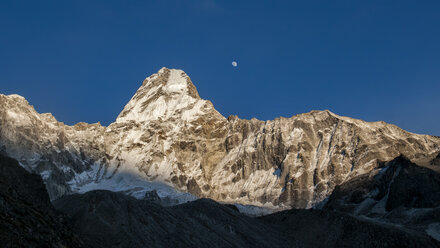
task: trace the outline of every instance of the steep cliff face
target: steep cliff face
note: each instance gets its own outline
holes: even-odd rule
[[[217,167],[217,174],[223,179],[235,182],[232,187],[243,189],[241,193],[236,192],[236,197],[244,196],[249,199],[258,199],[261,203],[270,199],[275,205],[286,203],[290,206],[301,208],[309,207],[321,201],[331,193],[335,186],[353,177],[374,170],[378,165],[378,161],[389,161],[400,154],[404,154],[414,161],[423,160],[427,157],[432,157],[434,151],[438,151],[439,139],[432,137],[408,133],[397,127],[383,122],[369,123],[336,115],[328,111],[314,111],[289,118],[279,118],[273,121],[241,120],[237,118],[229,118],[230,132],[226,141],[228,153],[221,163],[225,166]]]
[[[278,118],[272,121],[242,120],[235,116],[226,118],[216,111],[211,102],[201,99],[189,77],[181,70],[162,68],[159,72],[148,77],[114,122],[107,127],[96,125],[80,124],[70,127],[58,122],[50,114],[38,114],[22,97],[1,95],[0,119],[1,131],[0,143],[8,154],[20,160],[23,166],[42,174],[52,198],[71,192],[83,192],[93,189],[107,189],[124,192],[139,197],[156,187],[160,196],[172,195],[182,200],[189,200],[194,198],[191,194],[175,193],[170,186],[180,191],[225,202],[282,207],[308,208],[325,199],[336,186],[354,177],[376,170],[379,161],[389,161],[401,154],[414,161],[433,161],[440,151],[440,137],[412,134],[392,125],[381,122],[370,123],[336,115],[328,111],[314,111],[289,118]],[[49,164],[41,167],[40,163]]]

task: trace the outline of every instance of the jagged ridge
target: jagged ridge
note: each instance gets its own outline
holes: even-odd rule
[[[315,111],[286,118],[281,117],[271,121],[245,120],[232,116],[226,118],[216,111],[211,102],[201,99],[188,76],[181,70],[162,68],[159,72],[148,77],[114,122],[107,127],[96,124],[81,123],[74,126],[68,126],[58,122],[49,114],[39,114],[21,97],[0,95],[0,110],[1,124],[0,143],[8,154],[18,159],[25,168],[40,173],[45,181],[52,199],[74,192],[83,192],[93,189],[107,189],[126,192],[137,197],[142,197],[146,190],[159,187],[159,196],[172,195],[184,201],[194,198],[187,194],[173,193],[170,187],[202,197],[208,197],[221,201],[277,207],[308,208],[325,199],[336,186],[356,176],[374,171],[378,168],[378,161],[388,161],[401,154],[414,161],[425,163],[434,159],[440,151],[440,138],[432,136],[412,134],[392,125],[381,122],[370,123],[337,115],[328,111]]]

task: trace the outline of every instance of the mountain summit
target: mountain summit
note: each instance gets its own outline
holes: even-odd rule
[[[144,80],[141,86],[117,118],[117,122],[122,122],[132,120],[138,122],[154,120],[160,118],[164,120],[168,119],[176,115],[184,120],[188,120],[192,114],[202,113],[202,108],[206,101],[201,100],[195,87],[186,73],[181,70],[163,68],[157,72]]]
[[[169,198],[178,202],[190,200],[199,197],[207,197],[224,202],[230,202],[278,208],[310,208],[321,202],[332,193],[335,187],[355,177],[368,173],[379,173],[380,161],[389,161],[402,154],[412,161],[428,166],[440,152],[440,138],[432,136],[409,133],[395,126],[382,122],[367,122],[337,115],[329,111],[313,111],[288,118],[278,118],[270,121],[244,120],[235,116],[223,117],[209,101],[201,99],[189,77],[181,70],[163,68],[147,78],[113,123],[106,127],[95,124],[79,123],[71,127],[56,121],[52,114],[38,114],[22,97],[0,95],[0,150],[19,160],[22,166],[41,175],[46,184],[51,199],[57,199],[62,195],[99,189],[117,190],[141,199],[148,191],[155,189],[162,198]]]

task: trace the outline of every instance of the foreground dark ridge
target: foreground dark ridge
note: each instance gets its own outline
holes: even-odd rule
[[[243,215],[233,206],[223,205],[211,200],[203,199],[171,207],[164,207],[149,200],[141,200],[119,193],[108,191],[92,191],[81,195],[77,194],[62,197],[54,202],[55,208],[70,217],[68,218],[55,211],[49,201],[42,182],[36,175],[32,175],[21,168],[15,160],[0,155],[0,243],[5,247],[133,247],[307,247],[440,247],[439,243],[424,233],[409,227],[398,226],[348,215],[339,211],[321,210],[289,210],[259,218],[253,218]],[[438,216],[432,216],[431,220],[438,220]]]
[[[0,153],[0,247],[86,247],[74,233],[66,217],[55,210],[51,204],[43,182],[39,175],[31,174],[18,165],[17,161],[11,158],[5,156]]]
[[[278,208],[310,208],[326,199],[336,187],[360,175],[378,172],[379,161],[389,161],[402,154],[414,162],[434,169],[439,167],[430,164],[440,152],[440,138],[431,136],[409,133],[395,126],[382,122],[367,122],[337,115],[328,111],[314,111],[289,118],[279,118],[270,121],[244,120],[234,116],[226,118],[217,112],[211,102],[201,99],[189,77],[181,70],[163,68],[144,80],[141,86],[123,109],[115,122],[106,127],[96,124],[79,123],[70,127],[57,121],[51,114],[38,114],[24,98],[16,95],[0,96],[0,149],[18,160],[27,169],[42,175],[52,200],[68,194],[96,189],[107,189],[126,192],[136,197],[142,197],[149,186],[148,181],[158,181],[169,185],[182,192],[189,192],[199,197],[207,197],[224,202],[248,204]],[[190,196],[159,188],[159,193],[185,200]]]
[[[321,246],[334,247],[434,247],[440,245],[425,234],[390,225],[363,220],[343,213],[323,210],[291,210],[255,219],[244,215],[232,208],[207,199],[202,199],[180,205],[165,208],[153,203],[136,199],[122,194],[108,191],[92,191],[81,195],[77,194],[63,197],[54,202],[55,207],[73,218],[75,229],[80,236],[84,237],[85,242],[93,247],[206,247],[317,247]]]

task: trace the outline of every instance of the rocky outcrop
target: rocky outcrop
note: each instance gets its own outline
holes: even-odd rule
[[[431,160],[430,165],[435,166],[436,166],[440,167],[440,152],[435,158]]]
[[[322,208],[327,210],[338,211],[375,220],[376,222],[387,223],[395,225],[404,226],[428,234],[440,242],[440,174],[430,169],[419,166],[413,163],[402,155],[393,160],[385,163],[380,163],[378,169],[374,170],[369,173],[358,176],[336,187],[334,191]]]
[[[370,172],[379,166],[377,161],[388,161],[401,154],[413,161],[432,161],[440,151],[440,137],[412,134],[393,125],[382,122],[371,123],[336,115],[328,111],[315,111],[286,118],[281,117],[271,121],[245,120],[232,116],[226,118],[216,111],[211,102],[201,99],[189,77],[181,70],[162,68],[159,72],[147,78],[114,122],[106,128],[96,124],[90,125],[82,123],[71,127],[58,122],[49,114],[38,114],[22,97],[0,95],[0,144],[7,148],[6,152],[19,160],[23,166],[42,175],[52,199],[57,199],[60,195],[97,189],[107,189],[124,192],[141,198],[160,183],[158,194],[162,197],[170,193],[166,185],[183,192],[189,192],[200,197],[207,197],[224,202],[230,202],[280,208],[309,208],[322,201],[332,193],[335,187],[356,177]],[[154,186],[145,182],[155,182]],[[185,194],[184,199],[192,198]]]
[[[402,207],[411,209],[416,208],[435,208],[440,206],[440,174],[437,173],[427,168],[424,168],[413,163],[404,156],[399,156],[391,161],[384,163],[380,163],[377,169],[354,178],[337,187],[329,198],[325,205],[326,208],[342,210],[341,204],[353,207],[363,205],[364,208],[368,204],[361,204],[365,201],[369,201],[370,209],[378,210],[375,212],[388,212]]]

